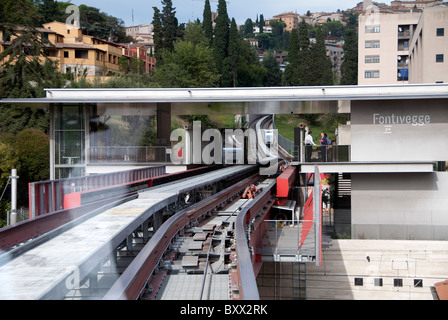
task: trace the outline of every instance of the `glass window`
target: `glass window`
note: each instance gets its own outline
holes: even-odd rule
[[[355,286],[363,286],[363,278],[355,278],[354,281]]]
[[[383,279],[381,278],[375,278],[374,281],[374,285],[377,286],[383,286]]]
[[[437,28],[436,33],[437,36],[444,36],[444,28]]]
[[[402,287],[403,285],[403,280],[401,279],[394,279],[394,287]]]
[[[370,26],[365,26],[365,33],[379,33],[380,31],[380,26],[378,25],[372,25]]]
[[[444,55],[442,54],[437,54],[436,57],[436,63],[443,63],[444,61]]]

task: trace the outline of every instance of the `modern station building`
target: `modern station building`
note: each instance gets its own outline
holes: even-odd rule
[[[448,84],[432,84],[425,85],[350,86],[318,87],[176,89],[48,89],[44,99],[3,100],[2,103],[19,103],[46,109],[51,113],[51,165],[52,179],[114,171],[164,162],[169,164],[171,115],[200,114],[254,115],[266,114],[345,113],[350,115],[349,145],[331,145],[332,156],[325,162],[318,162],[313,158],[307,162],[298,155],[291,164],[299,167],[302,174],[313,173],[316,163],[321,173],[332,173],[351,182],[347,222],[352,239],[385,239],[448,240],[448,174],[445,167],[448,157]],[[152,125],[157,129],[157,147],[145,147],[139,144],[125,148],[108,148],[107,142],[111,134],[112,123],[113,116],[122,117],[139,116],[148,119],[148,127]],[[335,211],[335,221],[337,225],[339,212]],[[301,150],[302,144],[296,143],[297,150]]]

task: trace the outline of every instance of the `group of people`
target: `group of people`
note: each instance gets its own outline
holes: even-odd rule
[[[321,131],[320,144],[321,150],[320,155],[321,161],[327,161],[327,146],[332,144],[331,140],[328,137],[326,133],[322,132]],[[312,133],[313,132],[309,131],[305,138],[304,142],[306,147],[305,146],[306,161],[310,161],[311,158],[312,146],[316,146],[316,145],[313,140]]]

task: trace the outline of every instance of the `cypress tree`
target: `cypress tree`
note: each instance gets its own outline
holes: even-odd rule
[[[285,68],[284,77],[284,84],[288,86],[293,86],[298,85],[298,76],[297,71],[298,73],[299,53],[299,35],[297,29],[293,29],[290,34],[290,40],[288,50],[288,54],[287,59],[289,63]]]
[[[233,17],[231,24],[229,32],[229,36],[228,55],[225,59],[223,67],[222,78],[221,82],[223,87],[227,87],[231,86],[236,87],[237,85],[237,69],[240,52],[240,46],[241,40],[239,36],[238,30],[235,19]]]
[[[356,85],[358,82],[358,44],[357,35],[355,29],[348,29],[345,31],[344,40],[345,42],[343,47],[344,53],[344,58],[341,67],[341,78],[340,85]]]
[[[215,61],[218,72],[222,74],[223,70],[223,61],[228,56],[227,52],[229,37],[229,20],[227,12],[226,1],[224,0],[219,0],[218,7],[218,15],[216,19],[215,31],[215,35],[214,39],[213,46]]]
[[[210,1],[206,0],[205,3],[203,14],[203,20],[202,27],[204,31],[205,36],[209,39],[209,43],[210,47],[212,46],[213,42],[213,29],[211,11]]]
[[[155,51],[154,58],[155,56],[156,60],[157,65],[161,65],[162,63],[162,53],[164,44],[163,43],[163,31],[159,9],[157,7],[153,7],[154,13],[153,22],[152,20],[153,28],[154,36],[153,36]]]
[[[177,37],[178,31],[178,21],[175,15],[175,7],[174,9],[171,0],[163,0],[161,1],[164,6],[162,13],[163,13],[161,17],[162,24],[164,31],[164,48],[170,51],[174,51],[174,43]]]
[[[311,69],[312,73],[310,74],[312,77],[310,85],[333,85],[333,78],[332,65],[330,59],[327,57],[326,52],[325,42],[323,32],[321,27],[318,27],[316,33],[316,43],[313,47],[311,51]]]
[[[312,71],[310,67],[310,50],[309,31],[308,24],[304,20],[300,23],[299,27],[298,46],[299,46],[298,55],[298,68],[297,72],[298,78],[298,85],[305,86],[310,85],[311,81],[312,75],[311,76]]]

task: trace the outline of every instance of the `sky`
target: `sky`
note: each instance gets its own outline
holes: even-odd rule
[[[316,0],[312,1],[298,0],[227,0],[227,10],[230,18],[235,18],[236,22],[241,25],[250,17],[254,22],[259,14],[263,14],[265,19],[272,18],[274,15],[286,12],[296,12],[301,15],[305,14],[309,9],[312,12],[334,12],[340,9],[341,11],[353,8],[356,4],[363,0]],[[126,26],[145,24],[151,24],[154,12],[152,8],[156,7],[162,10],[163,6],[161,0],[70,0],[65,0],[75,5],[79,5],[83,4],[98,8],[103,12],[123,20]],[[202,22],[202,17],[205,0],[171,0],[176,11],[176,17],[180,23],[196,20],[198,17]],[[210,0],[212,11],[217,11],[218,0]],[[389,5],[391,1],[382,1]]]

